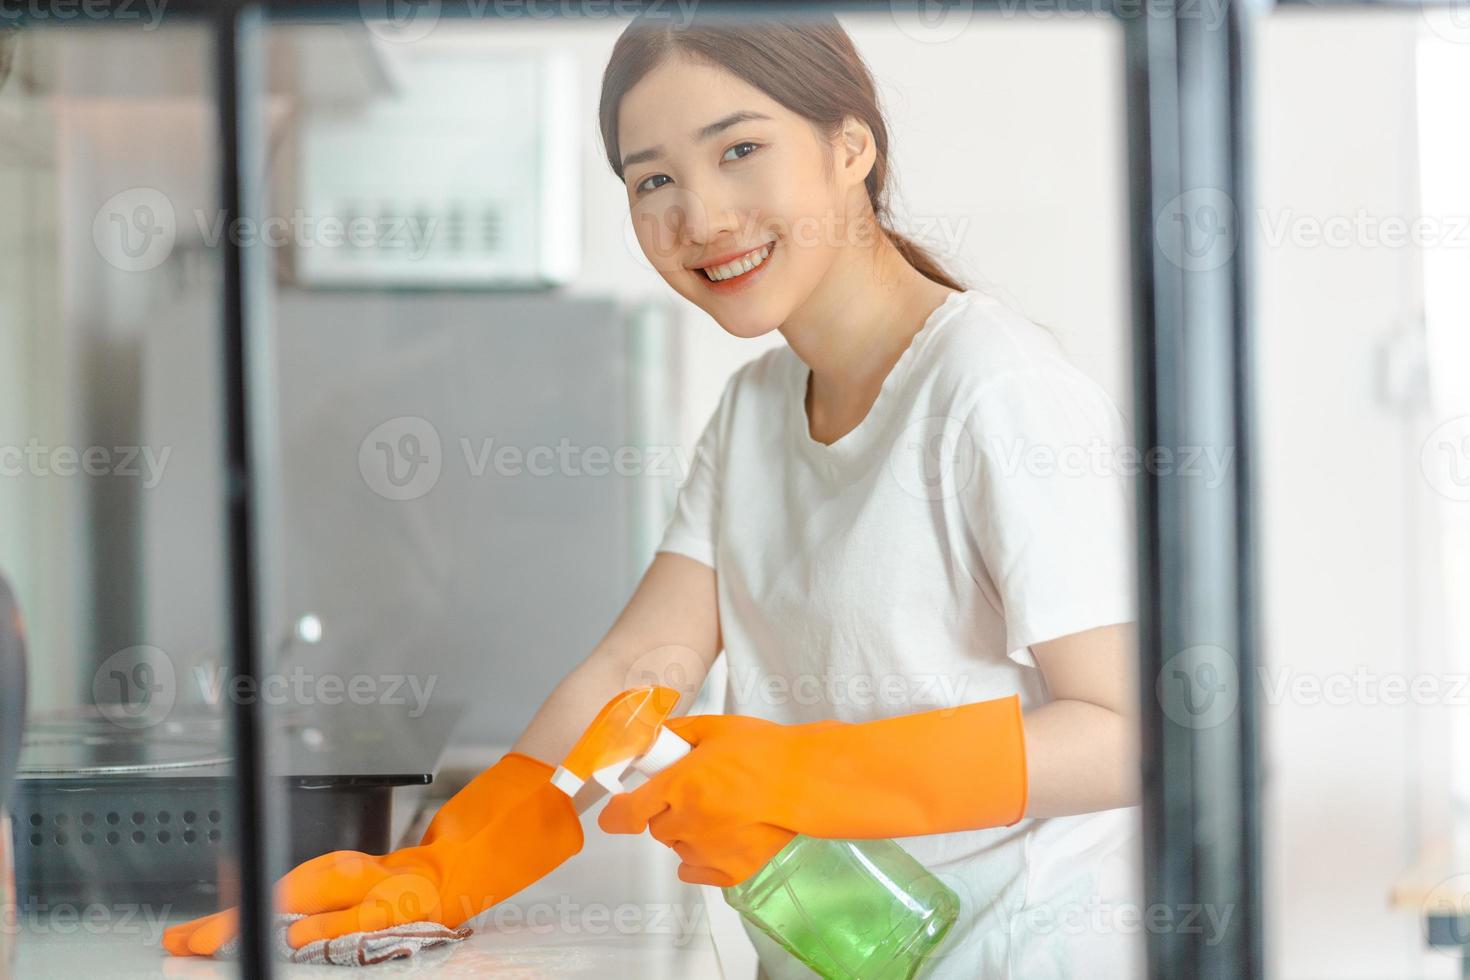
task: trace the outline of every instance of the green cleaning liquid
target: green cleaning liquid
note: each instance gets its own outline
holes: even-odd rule
[[[738,885],[723,889],[726,901],[744,917],[825,980],[908,980],[917,974],[948,933],[959,913],[959,897],[893,840],[840,840],[797,835],[764,866]],[[660,723],[655,740],[632,763],[632,769],[649,778],[690,752],[690,744]]]
[[[892,840],[839,840],[797,836],[749,879],[723,891],[729,904],[786,950],[826,980],[910,980],[947,935],[959,912],[959,900],[955,893]]]

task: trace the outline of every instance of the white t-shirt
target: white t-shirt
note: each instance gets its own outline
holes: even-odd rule
[[[829,718],[857,722],[1018,694],[1026,711],[1050,700],[1030,645],[1094,627],[1135,620],[1133,503],[1123,419],[1107,393],[1066,360],[1050,334],[983,292],[952,292],[911,340],[861,424],[829,446],[811,439],[804,404],[809,370],[787,346],[770,350],[733,374],[702,436],[659,549],[683,554],[714,567],[728,675],[725,711],[795,724]],[[1071,817],[1023,820],[1013,826],[899,839],[903,847],[958,892],[964,909],[925,977],[939,979],[1142,976],[1136,807]],[[746,927],[772,980],[813,975],[757,930]]]

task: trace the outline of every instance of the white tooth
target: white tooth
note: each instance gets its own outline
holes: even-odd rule
[[[759,251],[752,253],[752,257],[744,258],[725,265],[707,270],[711,278],[718,281],[734,277],[750,270],[764,261],[773,246],[769,244]]]

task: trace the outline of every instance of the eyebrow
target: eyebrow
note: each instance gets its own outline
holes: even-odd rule
[[[703,142],[732,126],[743,122],[755,120],[770,120],[769,116],[750,110],[739,110],[701,128],[692,134],[692,139],[696,142]],[[661,145],[629,154],[622,159],[622,166],[624,170],[632,166],[655,158],[663,154],[665,148]]]

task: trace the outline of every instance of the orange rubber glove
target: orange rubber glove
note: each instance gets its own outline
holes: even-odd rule
[[[694,746],[689,753],[631,792],[612,796],[598,817],[601,828],[612,833],[640,833],[645,827],[680,856],[679,877],[686,882],[724,886],[739,884],[762,867],[797,834],[837,839],[882,839],[1012,825],[1025,814],[1027,799],[1025,748],[1019,697],[1009,697],[862,723],[824,722],[791,726],[743,716],[700,715],[669,720],[666,726]]]
[[[474,835],[486,823],[550,780],[555,767],[525,754],[511,752],[483,771],[440,806],[421,839],[419,844],[429,844],[442,837],[464,839]]]
[[[376,856],[350,851],[331,852],[302,863],[277,883],[276,910],[307,915],[290,926],[287,937],[294,949],[320,939],[418,921],[435,921],[454,928],[544,876],[580,850],[584,841],[580,821],[569,798],[548,782],[540,784],[466,838],[457,839],[441,834],[432,842]],[[173,955],[212,955],[237,929],[237,911],[231,909],[166,929],[162,945]]]

